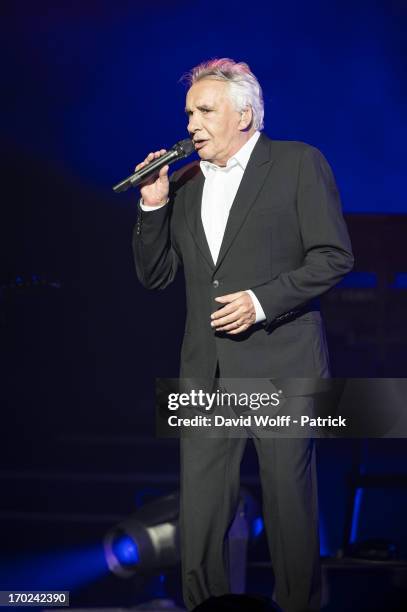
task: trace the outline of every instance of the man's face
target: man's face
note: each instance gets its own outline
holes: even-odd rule
[[[241,113],[235,110],[229,92],[229,84],[223,81],[207,78],[193,84],[187,93],[186,102],[186,112],[189,119],[187,129],[195,144],[195,148],[202,160],[210,161],[220,166],[225,166],[227,162],[243,145],[250,137],[254,131],[253,129],[245,131],[251,120],[251,109]]]

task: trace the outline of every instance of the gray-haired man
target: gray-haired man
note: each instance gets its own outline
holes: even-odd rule
[[[224,59],[204,63],[191,71],[186,106],[188,129],[201,161],[185,166],[168,181],[168,166],[144,185],[134,237],[134,251],[138,277],[147,288],[165,288],[173,279],[179,266],[184,268],[187,297],[187,321],[181,356],[181,377],[234,378],[327,377],[328,357],[317,297],[337,283],[354,265],[351,248],[333,175],[320,151],[304,143],[271,140],[261,133],[263,126],[263,104],[261,87],[247,65]],[[263,511],[275,577],[275,598],[285,612],[319,611],[320,579],[315,453],[313,439],[281,439],[260,436],[254,438],[259,461],[263,495]],[[180,517],[184,598],[189,610],[212,595],[221,595],[229,591],[225,536],[235,512],[239,493],[239,469],[246,438],[181,439],[181,500]],[[137,169],[163,154],[164,150],[149,154]]]

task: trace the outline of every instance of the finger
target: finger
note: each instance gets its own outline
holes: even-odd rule
[[[215,311],[211,314],[211,319],[217,319],[227,315],[233,312],[237,309],[237,307],[235,303],[229,303],[222,307],[221,307]]]
[[[137,165],[136,164],[135,170],[137,171],[144,167],[154,159],[154,153],[152,152],[150,152],[145,159],[145,160]]]
[[[234,312],[226,316],[216,320],[211,321],[211,326],[217,329],[226,325],[233,324],[238,320],[241,318],[241,313],[238,311],[234,311]]]
[[[162,178],[166,177],[168,173],[169,169],[169,165],[166,165],[162,167],[159,173],[159,177]]]
[[[166,153],[166,149],[161,149],[161,150],[149,153],[143,162],[139,163],[135,168],[136,172],[142,168],[155,159],[159,158],[161,156],[165,153]]]
[[[211,316],[211,324],[213,327],[217,327],[221,325],[227,324],[237,319],[238,314],[236,310],[234,309],[232,310],[225,311],[221,314],[215,313]]]
[[[228,324],[220,326],[221,327],[216,327],[216,331],[232,331],[242,326],[246,326],[246,329],[253,325],[256,321],[255,313],[248,314],[250,315],[245,314],[241,314],[238,318],[235,317],[233,321]]]
[[[240,308],[240,304],[233,302],[215,311],[211,314],[211,319],[215,321],[232,314],[236,314],[239,310]],[[233,318],[236,319],[236,316]]]
[[[163,149],[153,152],[153,159],[156,159],[160,157],[165,154],[166,150],[164,149]]]
[[[236,329],[242,325],[244,323],[236,319],[230,323],[216,328],[216,331],[230,331]]]
[[[241,333],[249,328],[249,325],[245,324],[231,331],[227,332],[227,333],[231,335],[235,335]]]
[[[236,299],[241,296],[244,292],[239,291],[239,292],[234,293],[216,297],[215,300],[216,301],[223,303],[228,303]]]

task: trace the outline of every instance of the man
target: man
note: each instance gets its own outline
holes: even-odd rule
[[[274,141],[263,135],[263,101],[260,85],[246,64],[223,58],[205,63],[191,70],[186,101],[188,130],[200,159],[176,172],[169,182],[167,166],[143,185],[133,245],[138,278],[148,289],[163,288],[173,281],[178,268],[183,265],[186,283],[187,319],[181,355],[181,377],[265,378],[276,377],[323,377],[328,375],[328,357],[317,297],[337,283],[353,266],[353,257],[336,187],[329,165],[318,150],[301,142]],[[318,523],[314,443],[309,439],[279,439],[259,436],[254,438],[259,461],[263,495],[263,511],[275,577],[275,599],[285,612],[319,611],[320,583]],[[180,519],[184,598],[189,610],[211,596],[219,596],[229,591],[225,535],[234,516],[239,494],[239,465],[247,439],[241,438],[199,439],[181,438],[181,498]],[[148,154],[137,170],[163,154],[163,150]]]

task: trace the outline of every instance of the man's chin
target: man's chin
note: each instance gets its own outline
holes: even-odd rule
[[[211,156],[209,151],[205,151],[205,147],[202,147],[204,148],[198,150],[197,153],[201,160],[206,161],[211,161]]]
[[[206,141],[198,142],[198,143],[195,148],[196,152],[200,158],[204,160],[208,160],[210,157],[210,143],[207,139]]]

